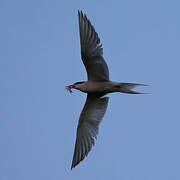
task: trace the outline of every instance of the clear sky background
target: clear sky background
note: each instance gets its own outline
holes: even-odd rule
[[[78,0],[74,1],[64,0],[0,0],[0,180],[90,180],[95,179],[112,180],[180,180],[180,75],[180,0],[155,0],[148,1],[142,0],[98,0]],[[70,170],[78,119],[85,100],[86,95],[75,90],[71,95],[65,90],[65,86],[80,80],[86,80],[86,73],[80,58],[80,51],[77,9],[83,10],[91,21],[99,35],[104,49],[104,56],[109,66],[111,79],[115,81],[142,83],[152,85],[138,90],[145,92],[151,92],[147,95],[139,95],[115,94],[109,95],[110,99],[107,112],[101,125],[97,143],[87,158],[74,169]]]

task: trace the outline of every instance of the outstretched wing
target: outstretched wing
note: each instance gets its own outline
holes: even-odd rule
[[[74,152],[71,169],[73,168],[83,160],[88,154],[92,148],[92,147],[95,143],[95,139],[97,138],[98,133],[99,125],[101,122],[106,111],[108,103],[108,97],[103,97],[103,98],[95,96],[89,95],[88,93],[87,98],[85,104],[80,116],[79,123],[77,129],[76,140]]]
[[[108,67],[103,57],[103,49],[99,39],[98,35],[95,30],[91,23],[87,18],[85,14],[82,13],[82,11],[78,11],[79,23],[80,40],[81,48],[81,57],[86,69],[88,77],[88,80],[101,81],[108,81],[109,79],[109,72]]]

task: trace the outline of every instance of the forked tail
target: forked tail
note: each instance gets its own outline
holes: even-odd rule
[[[138,86],[148,86],[144,84],[130,83],[119,83],[115,86],[117,91],[115,92],[119,92],[131,94],[144,94],[146,93],[139,92],[132,90],[134,88]]]

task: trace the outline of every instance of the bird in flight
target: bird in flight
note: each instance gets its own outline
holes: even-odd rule
[[[109,79],[109,72],[108,67],[103,57],[103,48],[97,33],[94,28],[90,21],[87,17],[82,11],[78,11],[79,32],[80,36],[81,54],[81,58],[86,69],[87,73],[88,80],[86,81],[77,82],[73,84],[65,87],[71,93],[73,88],[79,90],[82,92],[87,93],[87,96],[85,104],[80,116],[78,125],[77,130],[75,146],[71,168],[72,169],[82,161],[88,154],[91,151],[92,147],[95,143],[95,139],[97,138],[99,126],[103,118],[107,108],[109,97],[105,97],[103,96],[109,93],[118,92],[132,94],[143,94],[133,90],[134,87],[139,86],[145,86],[144,84],[130,83],[126,83],[114,82]]]

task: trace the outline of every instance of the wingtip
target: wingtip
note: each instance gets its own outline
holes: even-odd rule
[[[72,162],[71,169],[71,170],[76,167],[76,165],[80,164],[78,163],[80,162],[76,163]]]
[[[71,171],[75,166],[72,160],[71,169],[70,167]]]
[[[84,18],[85,13],[84,15],[82,11],[83,10],[78,10],[78,15],[79,19]]]

